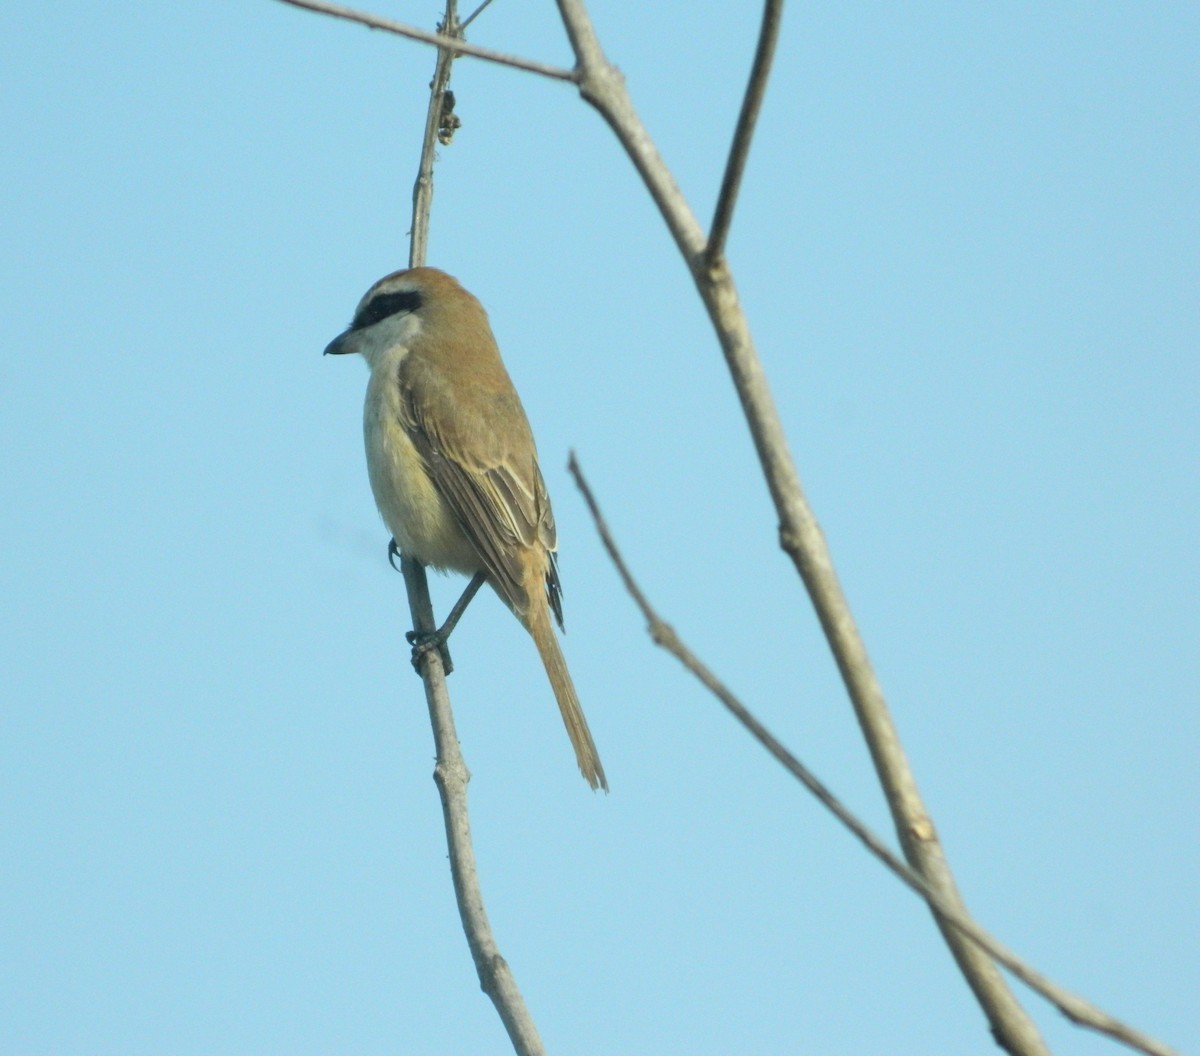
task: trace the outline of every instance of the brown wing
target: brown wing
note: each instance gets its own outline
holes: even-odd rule
[[[547,563],[547,590],[554,610],[561,624],[558,581],[551,554],[556,544],[555,525],[528,423],[515,391],[475,390],[469,408],[459,399],[451,401],[446,386],[430,374],[407,374],[400,370],[400,421],[423,460],[431,481],[450,506],[481,557],[491,582],[518,614],[528,611],[531,601],[524,580],[528,550],[536,548],[551,556]]]

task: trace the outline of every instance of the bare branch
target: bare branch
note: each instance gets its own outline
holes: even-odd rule
[[[439,130],[448,92],[454,53],[447,48],[438,48],[433,79],[430,85],[430,96],[417,176],[414,184],[409,262],[410,268],[424,265],[427,258],[428,236],[433,194],[433,174]],[[444,30],[454,31],[453,19],[456,0],[448,0],[446,19],[439,27],[439,37]]]
[[[1045,1056],[1049,1052],[1035,1025],[1013,995],[991,958],[949,922],[948,910],[955,910],[955,919],[969,919],[928,812],[922,800],[870,660],[838,580],[827,544],[805,495],[728,265],[722,256],[709,254],[700,227],[638,117],[619,73],[605,57],[582,0],[556,0],[577,61],[577,79],[582,97],[597,109],[616,134],[648,188],[690,270],[716,332],[739,397],[780,522],[780,541],[802,578],[852,702],[885,795],[906,859],[940,900],[944,912],[934,915],[945,940],[989,1022],[994,1039],[1013,1056]],[[1168,1051],[1107,1015],[1064,993],[1063,1011],[1071,1019],[1148,1052]],[[768,65],[760,42],[763,76]]]
[[[484,907],[471,839],[466,786],[470,778],[458,740],[441,655],[437,649],[425,652],[421,670],[436,749],[435,779],[442,805],[453,884],[460,917],[482,988],[494,1004],[518,1056],[544,1056],[544,1048],[507,961],[501,956]],[[414,186],[410,268],[425,263],[433,189],[433,169],[436,148],[445,119],[445,103],[455,52],[447,48],[439,48],[430,96],[417,179]],[[421,565],[406,556],[401,561],[414,628],[420,634],[436,629],[425,571]],[[439,35],[458,33],[456,0],[447,0]]]
[[[441,800],[454,889],[460,916],[481,986],[495,1006],[518,1056],[544,1056],[545,1050],[513,976],[494,939],[480,889],[471,837],[466,788],[470,776],[459,746],[439,652],[430,649],[422,670],[437,755],[434,776]],[[404,557],[402,562],[414,623],[419,631],[433,630],[434,624],[424,568]]]
[[[780,537],[803,579],[853,703],[908,861],[953,904],[963,906],[932,823],[922,800],[847,603],[841,591],[825,541],[803,491],[760,360],[755,349],[732,275],[723,259],[710,260],[705,252],[706,240],[695,217],[672,178],[634,108],[620,75],[604,55],[582,0],[556,0],[576,57],[580,92],[613,129],[648,188],[687,263],[715,329],[739,397],[780,522]],[[1012,994],[993,962],[955,930],[944,926],[941,931],[967,981],[988,1018],[996,1041],[1013,1056],[1049,1056],[1038,1030]]]
[[[706,239],[683,195],[636,112],[626,90],[622,74],[606,59],[582,0],[558,0],[559,9],[577,61],[575,76],[582,97],[598,111],[616,135],[642,178],[693,274],[701,265]]]
[[[686,645],[654,609],[634,579],[619,550],[573,452],[567,464],[588,507],[602,541],[626,589],[645,618],[650,638],[674,657],[707,688],[765,749],[815,796],[864,846],[907,886],[921,896],[942,921],[964,935],[1055,1006],[1071,1021],[1105,1034],[1152,1056],[1176,1056],[1173,1050],[1130,1027],[1049,980],[987,932],[958,904],[937,890],[887,848],[883,841],[847,809],[805,765],[797,759],[745,706]]]
[[[483,2],[478,6],[474,12],[461,22],[460,26],[460,30],[465,31],[468,26],[494,1],[492,0],[483,0]]]
[[[434,33],[406,24],[322,0],[279,0],[285,4],[358,23],[372,28],[443,48],[456,55],[465,55],[563,81],[575,81],[575,72],[564,68],[470,44],[460,38]]]
[[[751,140],[764,95],[771,68],[781,20],[783,0],[765,0],[762,23],[748,86],[745,94],[718,199],[706,252],[710,262],[722,257],[749,152]]]

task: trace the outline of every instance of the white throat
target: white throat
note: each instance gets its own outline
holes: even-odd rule
[[[364,331],[360,337],[358,350],[367,362],[373,374],[379,368],[389,368],[400,362],[408,353],[410,344],[422,330],[420,318],[411,312],[388,317]]]

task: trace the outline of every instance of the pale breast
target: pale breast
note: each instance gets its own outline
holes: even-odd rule
[[[483,567],[477,552],[462,530],[452,510],[432,483],[412,442],[401,424],[399,413],[399,389],[395,379],[398,360],[394,363],[379,363],[372,371],[364,406],[364,436],[370,483],[379,512],[401,551],[429,566],[471,574]]]

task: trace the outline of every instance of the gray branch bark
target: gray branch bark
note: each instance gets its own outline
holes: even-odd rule
[[[836,575],[829,550],[804,493],[727,261],[721,253],[709,254],[709,242],[641,122],[616,68],[606,59],[582,0],[557,0],[577,61],[577,75],[581,94],[612,127],[647,186],[688,265],[724,353],[780,522],[780,539],[805,584],[850,697],[879,777],[906,859],[947,902],[967,914],[929,815],[921,798],[869,658]],[[964,935],[938,918],[943,937],[988,1019],[996,1041],[1014,1056],[1047,1056],[1048,1051],[1035,1025],[1018,1003],[993,961]]]
[[[888,849],[885,843],[834,796],[830,790],[758,720],[733,692],[688,647],[671,626],[654,609],[629,570],[573,453],[568,466],[582,493],[604,545],[627,590],[647,622],[647,629],[652,641],[672,655],[716,697],[745,729],[880,861],[909,888],[924,898],[941,921],[957,930],[1036,991],[1047,997],[1075,1024],[1099,1031],[1153,1056],[1177,1056],[1171,1049],[1090,1005],[1087,1001],[1055,984],[1017,956]]]

